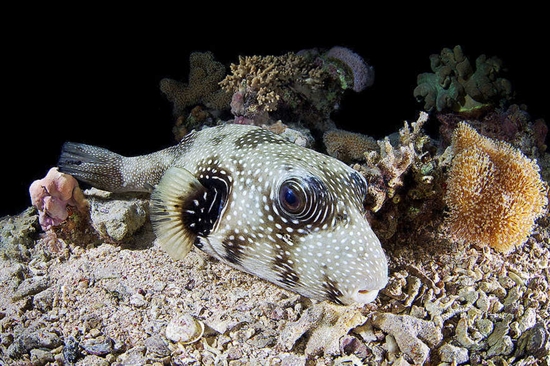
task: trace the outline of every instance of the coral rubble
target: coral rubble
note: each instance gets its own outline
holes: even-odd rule
[[[525,242],[533,229],[534,221],[545,213],[548,201],[546,184],[541,180],[538,165],[509,144],[484,137],[465,123],[460,123],[453,136],[452,146],[454,154],[448,180],[445,201],[449,208],[449,215],[445,221],[453,238],[483,245],[488,245],[502,252],[508,252]]]

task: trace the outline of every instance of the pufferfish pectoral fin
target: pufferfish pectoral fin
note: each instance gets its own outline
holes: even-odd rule
[[[151,221],[158,243],[173,259],[183,259],[192,248],[197,237],[197,232],[193,228],[195,224],[193,220],[198,204],[198,198],[205,195],[207,190],[189,171],[178,167],[171,167],[165,173],[152,192],[150,204]]]

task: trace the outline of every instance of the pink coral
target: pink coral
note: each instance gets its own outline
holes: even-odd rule
[[[88,207],[88,203],[79,187],[77,180],[70,175],[59,172],[57,166],[49,170],[46,176],[42,179],[34,181],[29,188],[32,205],[38,209],[39,213],[39,221],[43,230],[48,230],[55,226],[58,226],[68,218],[69,214],[68,206],[76,207],[80,212],[85,212]]]
[[[332,48],[327,53],[325,57],[339,60],[347,66],[351,71],[353,75],[353,91],[359,92],[372,85],[374,81],[374,68],[366,63],[362,57],[345,47],[336,46]]]

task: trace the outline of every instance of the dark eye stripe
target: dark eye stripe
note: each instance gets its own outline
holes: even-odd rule
[[[365,199],[367,195],[368,190],[368,186],[366,181],[364,177],[359,172],[355,171],[350,174],[350,178],[351,182],[355,187],[359,193],[361,199]]]

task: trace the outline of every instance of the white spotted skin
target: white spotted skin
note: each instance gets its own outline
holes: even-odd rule
[[[116,169],[122,173],[125,190],[137,190],[145,183],[151,185],[157,184],[164,170],[173,165],[186,169],[201,181],[208,182],[212,179],[225,182],[228,190],[227,198],[216,221],[208,234],[197,239],[197,246],[207,253],[232,266],[310,298],[332,301],[341,304],[365,303],[373,301],[388,281],[387,261],[380,243],[366,219],[363,204],[367,183],[357,172],[336,159],[291,143],[272,133],[257,127],[230,124],[195,132],[183,139],[179,145],[153,154],[130,158],[123,158]],[[284,208],[295,202],[296,192],[302,190],[307,202],[302,212],[289,212]],[[290,181],[293,185],[288,196],[284,195],[282,186],[288,186]],[[118,189],[111,184],[110,190]]]

